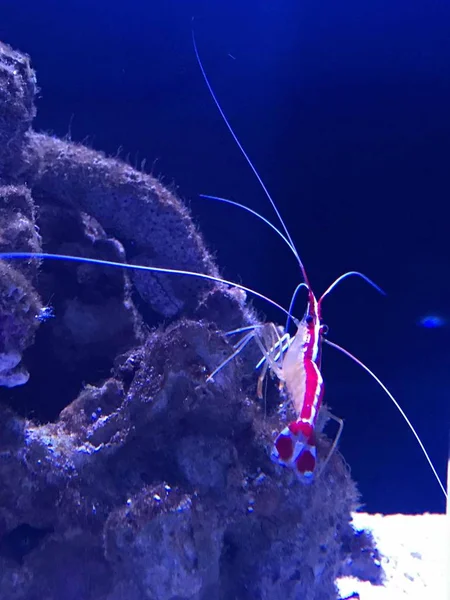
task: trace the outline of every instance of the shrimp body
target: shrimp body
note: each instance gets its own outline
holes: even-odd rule
[[[293,469],[300,478],[307,481],[312,479],[316,462],[315,425],[322,401],[324,389],[322,376],[320,372],[320,351],[322,328],[320,321],[320,306],[313,293],[309,290],[309,305],[305,315],[298,327],[297,331],[284,356],[282,367],[282,380],[297,416],[297,419],[284,428],[276,438],[271,455],[272,460]]]

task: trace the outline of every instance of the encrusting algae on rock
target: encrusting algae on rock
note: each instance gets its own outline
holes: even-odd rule
[[[329,600],[338,598],[335,581],[351,549],[351,516],[359,497],[342,457],[336,451],[321,476],[308,487],[270,461],[270,448],[281,425],[275,389],[265,411],[255,398],[254,361],[250,351],[223,369],[211,384],[205,378],[231,351],[221,332],[258,322],[241,291],[211,281],[157,274],[137,274],[92,265],[33,260],[0,262],[0,433],[0,597],[12,600],[29,600],[34,598],[100,600],[275,599]],[[0,251],[51,252],[183,269],[215,275],[219,273],[184,205],[154,178],[86,147],[33,131],[35,77],[27,57],[1,44],[0,49],[1,154],[0,183]],[[318,434],[319,459],[327,455],[331,441]],[[49,301],[54,309],[54,319],[45,311]]]

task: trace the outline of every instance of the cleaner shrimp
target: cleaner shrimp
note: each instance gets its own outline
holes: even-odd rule
[[[304,280],[295,290],[306,287],[308,295],[308,305],[304,318],[299,322],[294,319],[298,331],[291,337],[287,331],[292,312],[293,300],[288,310],[261,293],[243,285],[207,274],[184,270],[140,265],[53,253],[13,252],[0,252],[0,259],[10,260],[35,258],[49,260],[67,261],[149,272],[195,277],[238,288],[268,302],[287,315],[286,328],[280,329],[274,323],[227,332],[245,334],[235,347],[235,351],[209,376],[209,380],[242,350],[253,338],[260,347],[263,357],[256,367],[263,369],[258,381],[258,394],[261,394],[262,383],[269,368],[286,388],[292,400],[297,418],[280,433],[275,441],[272,458],[294,469],[303,481],[311,481],[314,472],[316,459],[315,444],[315,427],[323,396],[323,381],[321,373],[321,347],[323,342],[339,350],[363,368],[376,381],[398,409],[415,437],[443,493],[447,497],[445,488],[416,430],[401,407],[386,387],[370,369],[344,348],[324,338],[326,329],[321,320],[321,302],[340,281],[352,275],[359,276],[381,291],[369,278],[358,272],[350,272],[340,276],[317,300],[310,286],[306,271],[279,211],[263,182],[230,125],[212,89],[201,62],[193,34],[194,48],[201,71],[214,101],[225,123],[246,160],[257,178],[282,225],[283,233],[269,221],[251,209],[232,201],[210,196],[212,198],[233,204],[253,213],[264,221],[283,238],[294,254],[300,267]],[[342,427],[342,421],[333,416],[341,425],[327,460],[336,446]]]
[[[420,438],[411,422],[397,401],[377,376],[354,355],[342,347],[324,338],[327,328],[321,321],[321,305],[324,298],[343,280],[352,275],[359,276],[384,295],[384,291],[362,273],[351,271],[339,276],[317,300],[312,290],[306,270],[287,227],[276,204],[257,170],[231,125],[214,91],[204,68],[197,46],[194,31],[192,27],[192,42],[197,62],[209,93],[223,121],[270,203],[283,230],[279,230],[272,222],[248,207],[228,199],[206,195],[202,197],[227,203],[248,211],[271,227],[287,244],[297,260],[303,279],[294,292],[288,313],[285,330],[280,330],[273,322],[261,327],[249,328],[249,332],[238,342],[232,355],[216,368],[208,379],[210,380],[254,338],[264,356],[256,367],[264,366],[258,381],[258,396],[262,395],[262,384],[268,368],[279,379],[281,387],[286,389],[288,397],[291,401],[297,418],[281,431],[275,440],[271,456],[273,460],[284,466],[293,468],[299,478],[306,482],[311,481],[316,465],[315,427],[322,402],[324,389],[321,367],[321,349],[323,341],[346,355],[367,372],[380,386],[400,412],[416,439],[445,497],[447,492]],[[296,294],[301,287],[306,287],[308,295],[307,309],[301,322],[297,323],[297,332],[292,338],[287,331]],[[328,413],[340,425],[329,453],[322,466],[322,471],[336,447],[343,428],[343,420]],[[269,338],[277,338],[274,342],[267,344]]]
[[[253,338],[259,347],[263,356],[255,368],[263,367],[257,383],[257,396],[262,399],[262,385],[268,370],[280,381],[280,388],[285,391],[295,411],[296,419],[281,431],[277,437],[271,454],[272,460],[286,467],[292,468],[300,479],[306,483],[312,480],[316,465],[316,455],[315,428],[324,393],[324,385],[321,369],[322,345],[327,328],[321,321],[321,304],[326,295],[343,279],[352,275],[360,276],[380,292],[384,293],[377,285],[364,275],[358,272],[349,272],[342,275],[317,299],[310,288],[305,269],[301,266],[306,282],[299,284],[294,292],[293,301],[300,287],[306,287],[308,291],[308,304],[304,317],[300,322],[296,322],[297,330],[294,336],[290,336],[287,330],[293,302],[288,312],[288,319],[285,329],[281,329],[273,323],[243,328],[249,331],[237,344],[233,353],[210,374],[207,381],[213,381],[215,375],[242,351]],[[322,471],[336,447],[343,429],[343,420],[328,412],[328,417],[336,421],[339,427],[328,456],[320,467]],[[229,333],[240,333],[244,329],[239,329]]]

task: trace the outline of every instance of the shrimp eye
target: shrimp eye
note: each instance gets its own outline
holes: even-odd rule
[[[326,336],[329,330],[329,328],[326,324],[322,324],[320,328],[320,333],[322,336]]]
[[[305,319],[306,323],[306,324],[310,325],[313,324],[314,320],[313,316],[309,315],[307,315]]]

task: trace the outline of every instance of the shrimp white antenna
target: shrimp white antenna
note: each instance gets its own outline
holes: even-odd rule
[[[281,224],[291,247],[294,252],[306,283],[309,288],[309,284],[305,268],[296,249],[295,245],[290,235],[282,216],[263,181],[243,146],[239,140],[232,127],[221,106],[209,80],[200,57],[195,38],[194,30],[192,27],[192,38],[194,50],[199,67],[210,94],[225,124],[242,154],[253,172],[265,194],[272,206]]]
[[[262,215],[248,206],[226,198],[204,194],[200,194],[199,196],[206,199],[218,201],[232,205],[244,210],[250,213],[255,216],[261,220],[275,231],[282,239],[288,246],[298,261],[298,255],[295,249],[287,237],[270,221]]]
[[[53,253],[37,252],[39,253],[25,252],[4,252],[0,254],[0,259],[10,260],[11,259],[46,259],[82,263],[94,264],[132,270],[181,275],[195,277],[239,288],[240,289],[266,301],[280,310],[287,315],[289,314],[287,310],[277,303],[266,296],[250,288],[234,282],[207,274],[169,268],[141,265],[137,265],[101,259],[82,257]]]
[[[423,443],[413,425],[400,405],[391,393],[379,378],[361,361],[348,351],[339,345],[324,338],[323,341],[341,352],[350,358],[370,375],[378,384],[388,396],[400,413],[412,432],[422,451],[439,485],[446,499],[448,499],[447,493],[443,484]]]
[[[288,246],[293,253],[295,257],[299,260],[296,250],[286,236],[270,221],[256,211],[247,206],[232,200],[220,197],[204,194],[200,194],[200,197],[225,203],[235,206],[248,212],[255,216],[261,220],[275,231]],[[301,282],[296,288],[293,293],[288,311],[288,315],[286,321],[285,330],[287,332],[292,316],[293,307],[299,290],[303,287],[309,288],[307,282]],[[369,279],[364,276],[364,278]]]
[[[383,295],[386,295],[386,292],[381,288],[367,276],[360,272],[354,271],[349,271],[339,276],[326,290],[319,299],[319,303],[343,280],[350,276],[357,276],[363,279],[373,287],[380,293]]]
[[[203,198],[218,201],[232,205],[244,210],[257,217],[274,230],[288,246],[293,253],[298,258],[295,248],[291,244],[287,237],[270,221],[258,212],[245,205],[229,199],[221,197],[204,194],[198,195]],[[348,277],[353,276],[358,276],[371,285],[374,289],[383,295],[386,295],[386,292],[372,280],[361,272],[353,271],[349,271],[339,276],[326,290],[319,299],[319,303],[342,281]],[[301,287],[309,288],[307,283],[300,283],[294,291],[289,308],[289,316],[288,316],[285,329],[287,330],[292,313],[293,306],[298,292]]]

